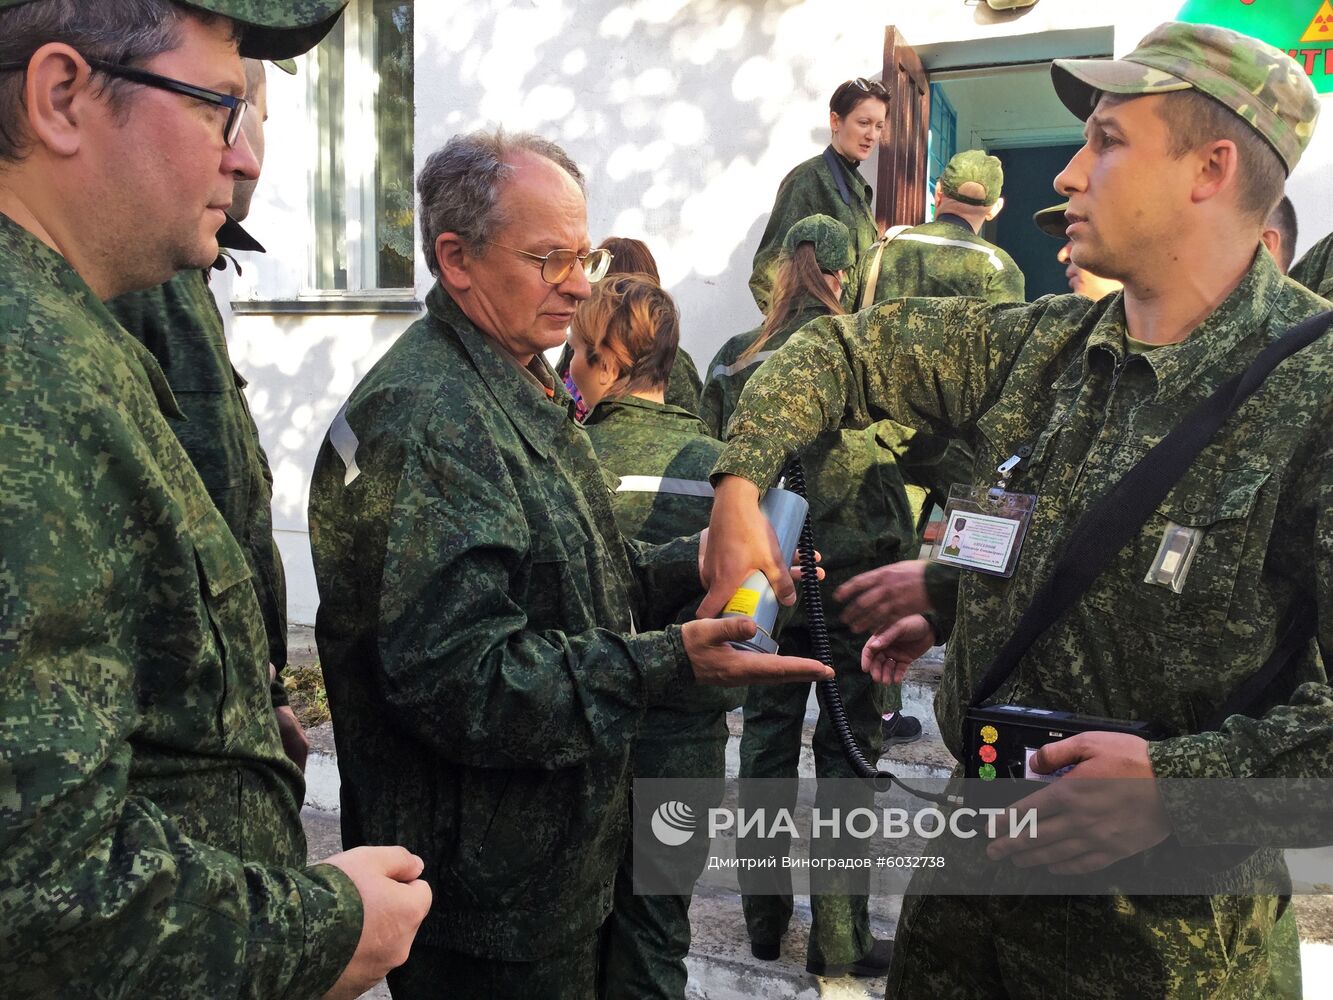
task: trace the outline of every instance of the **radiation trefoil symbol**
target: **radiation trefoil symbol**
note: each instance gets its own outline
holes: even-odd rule
[[[679,847],[688,842],[693,835],[696,825],[696,821],[693,810],[685,803],[673,800],[662,803],[654,812],[651,822],[653,833],[662,844],[669,847]]]
[[[1301,43],[1326,43],[1333,42],[1333,7],[1328,0],[1324,0],[1314,18],[1301,39]]]

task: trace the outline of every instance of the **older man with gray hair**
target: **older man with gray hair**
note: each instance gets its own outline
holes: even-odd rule
[[[608,254],[589,247],[582,174],[563,149],[534,135],[497,132],[456,136],[430,157],[418,180],[424,255],[437,283],[427,297],[428,314],[405,332],[356,389],[334,422],[317,460],[310,503],[312,543],[321,601],[316,633],[338,739],[346,844],[398,837],[421,853],[438,892],[412,956],[389,980],[396,997],[435,997],[444,982],[453,997],[590,997],[597,991],[598,931],[611,907],[614,874],[625,847],[630,750],[647,705],[673,701],[694,683],[729,685],[827,676],[818,662],[737,652],[727,642],[754,634],[748,619],[694,621],[678,627],[657,619],[699,590],[697,538],[654,547],[624,541],[615,524],[608,489],[585,433],[572,421],[572,401],[541,355],[562,342],[576,309],[609,264]],[[636,586],[669,599],[638,601]]]

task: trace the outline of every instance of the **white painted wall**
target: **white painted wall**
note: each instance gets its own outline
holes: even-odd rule
[[[1112,25],[1117,56],[1179,6],[1174,0],[1046,0],[1024,12],[1001,15],[954,0],[537,0],[518,6],[508,0],[421,0],[416,7],[416,165],[454,133],[490,125],[537,131],[563,144],[588,175],[590,236],[635,236],[649,242],[682,313],[682,342],[702,368],[725,339],[760,320],[746,287],[752,254],[781,176],[827,144],[827,96],[838,82],[855,75],[879,76],[885,24],[897,23],[910,43],[937,53],[1039,33]],[[251,381],[250,400],[276,474],[274,518],[288,571],[290,616],[294,622],[312,622],[317,600],[310,568],[305,517],[309,474],[325,428],[352,387],[411,320],[402,316],[230,316],[230,298],[296,297],[304,290],[309,189],[305,168],[314,138],[300,80],[271,73],[268,160],[248,227],[270,248],[269,258],[249,261],[245,276],[234,283],[229,274],[215,284],[227,318],[236,367]],[[1319,132],[1289,188],[1302,220],[1301,249],[1333,227],[1333,201],[1319,192],[1333,161],[1333,125]],[[430,278],[418,261],[417,292],[424,297]],[[861,168],[873,184],[874,160]]]

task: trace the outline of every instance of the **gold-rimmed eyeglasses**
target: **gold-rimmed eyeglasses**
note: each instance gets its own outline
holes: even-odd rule
[[[571,249],[555,249],[543,256],[493,241],[487,241],[492,245],[515,253],[540,263],[542,279],[551,285],[559,285],[567,279],[576,265],[581,265],[589,283],[596,283],[606,275],[612,260],[611,252],[603,248],[597,248],[583,254]]]

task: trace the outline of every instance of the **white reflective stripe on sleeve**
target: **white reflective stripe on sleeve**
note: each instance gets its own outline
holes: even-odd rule
[[[739,361],[730,365],[717,365],[712,372],[713,377],[725,376],[729,377],[765,361],[773,355],[776,351],[760,351],[743,362]]]
[[[968,242],[923,234],[917,234],[905,233],[897,238],[902,241],[919,242],[939,246],[948,246],[978,252],[986,255],[992,267],[997,270],[1004,270],[1004,264],[993,249]]]
[[[328,434],[329,440],[336,452],[344,463],[346,470],[344,485],[349,485],[361,474],[356,462],[356,453],[359,441],[346,418],[347,403],[344,403],[332,422]]]
[[[640,476],[625,476],[621,478],[616,493],[631,492],[661,493],[692,496],[711,497],[715,494],[713,488],[708,481],[690,480],[668,477]]]

